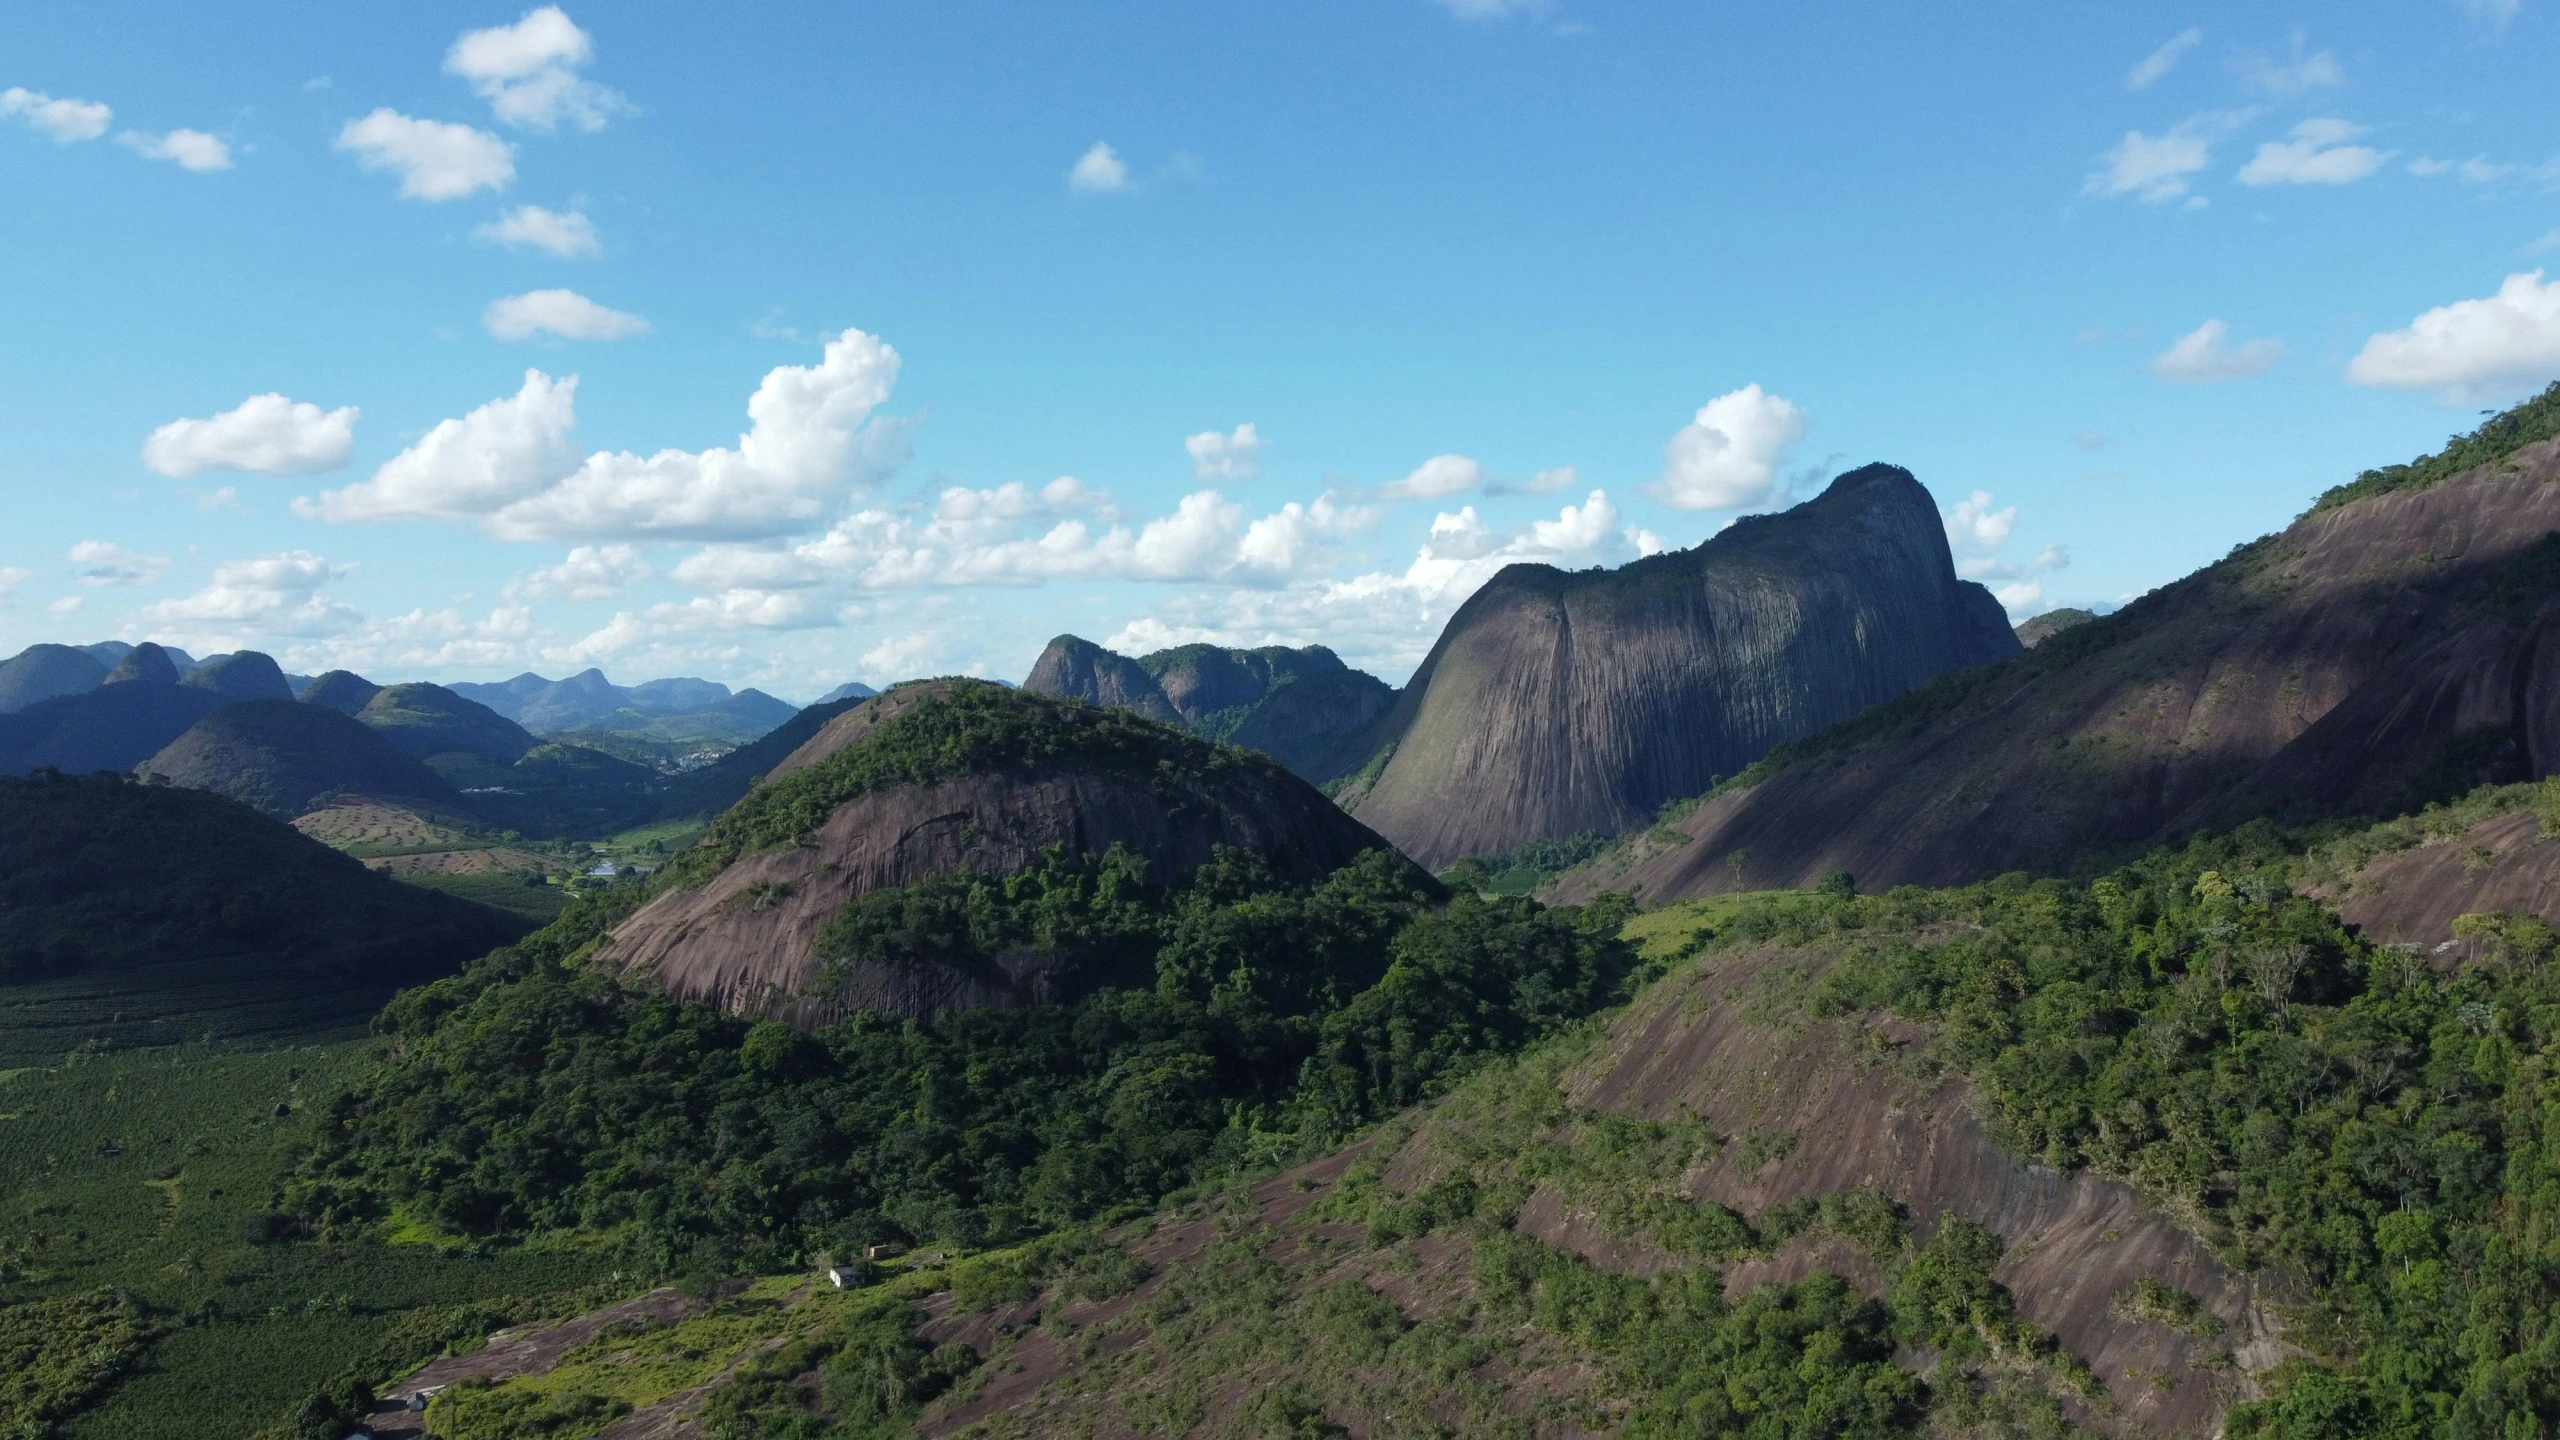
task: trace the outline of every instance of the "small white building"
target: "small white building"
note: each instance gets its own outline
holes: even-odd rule
[[[827,1272],[828,1277],[837,1288],[858,1288],[866,1282],[861,1267],[846,1265],[831,1266]]]

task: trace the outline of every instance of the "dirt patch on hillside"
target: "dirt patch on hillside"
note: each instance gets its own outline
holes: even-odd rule
[[[555,858],[512,847],[492,847],[367,858],[363,863],[370,869],[395,876],[549,873],[569,868]]]
[[[366,1430],[376,1440],[409,1440],[424,1434],[424,1413],[406,1408],[410,1399],[467,1378],[497,1381],[545,1374],[558,1367],[564,1355],[610,1326],[626,1321],[668,1326],[700,1312],[705,1306],[673,1287],[662,1287],[641,1296],[567,1320],[514,1327],[493,1333],[483,1347],[469,1354],[438,1359],[379,1393],[379,1409],[368,1418]]]
[[[2146,1206],[2132,1187],[2083,1172],[2067,1174],[2012,1158],[1991,1139],[1966,1082],[1933,1074],[1915,1058],[1916,1031],[1867,1019],[1809,1020],[1797,1006],[1770,1003],[1818,972],[1824,961],[1803,952],[1766,951],[1730,960],[1659,987],[1615,1028],[1609,1048],[1569,1080],[1575,1105],[1663,1119],[1694,1115],[1730,1139],[1719,1156],[1687,1176],[1688,1192],[1754,1215],[1784,1201],[1874,1187],[1903,1203],[1924,1238],[1948,1212],[1993,1230],[2008,1247],[1994,1278],[2014,1292],[2022,1316],[2055,1335],[2104,1379],[2116,1411],[2106,1424],[2203,1431],[2253,1376],[2282,1359],[2280,1296],[2266,1279],[2231,1272],[2171,1216]],[[2146,1276],[2189,1292],[2222,1323],[2224,1334],[2211,1341],[2109,1313],[2118,1296]],[[1733,1268],[1728,1287],[1796,1279],[1827,1268],[1871,1289],[1880,1279],[1874,1265],[1805,1238],[1772,1257]],[[1586,1232],[1555,1222],[1551,1242],[1572,1245]]]

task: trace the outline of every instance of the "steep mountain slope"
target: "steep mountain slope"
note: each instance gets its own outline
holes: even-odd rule
[[[452,789],[422,762],[392,744],[380,732],[326,706],[274,700],[255,700],[223,704],[137,768],[145,779],[223,795],[285,821],[303,813],[319,794],[339,791],[423,800],[452,801]]]
[[[53,1060],[91,1032],[141,1039],[158,1022],[162,1041],[197,1038],[228,1012],[256,1010],[268,1028],[357,1022],[394,987],[451,972],[468,958],[521,933],[523,927],[489,910],[399,884],[241,804],[213,794],[110,778],[66,777],[0,781],[0,1056],[0,1064],[25,1063],[29,1051]]]
[[[383,687],[354,716],[403,751],[422,759],[447,754],[466,754],[493,764],[511,765],[540,743],[522,727],[486,707],[439,685],[411,683]]]
[[[293,701],[294,690],[275,661],[263,653],[245,650],[211,660],[187,672],[179,682],[190,687],[207,689],[225,701]]]
[[[1022,684],[1025,691],[1081,700],[1092,705],[1125,711],[1162,724],[1182,726],[1184,719],[1141,663],[1070,634],[1054,637]]]
[[[81,649],[57,644],[36,644],[0,664],[0,713],[12,713],[37,702],[59,696],[83,694],[101,685],[109,667]]]
[[[1280,878],[1312,882],[1381,843],[1313,790],[1266,759],[1126,715],[973,681],[932,681],[902,686],[834,718],[710,829],[700,849],[673,867],[683,878],[614,931],[605,962],[655,979],[675,995],[812,1024],[861,1008],[922,1017],[953,1009],[1070,1000],[1099,978],[1078,971],[1065,947],[1031,945],[980,964],[914,963],[861,950],[821,957],[822,931],[856,898],[953,874],[1008,875],[1034,867],[1053,846],[1086,858],[1126,846],[1150,882],[1163,884],[1194,872],[1222,845],[1252,852]]]
[[[1650,822],[1665,802],[1696,793],[1783,742],[1811,734],[1945,671],[2014,654],[2019,644],[1990,593],[1955,576],[1942,523],[1927,492],[1906,470],[1875,464],[1839,477],[1821,496],[1776,516],[1747,517],[1694,549],[1646,558],[1612,571],[1569,573],[1539,564],[1506,567],[1459,609],[1379,733],[1384,763],[1371,783],[1343,794],[1351,811],[1427,867],[1590,831],[1613,835]]]
[[[2054,871],[2252,816],[2394,815],[2482,783],[2529,779],[2560,768],[2560,439],[2542,440],[2425,486],[2366,487],[2109,616],[2065,630],[2009,663],[1946,679],[1785,752],[1744,784],[1729,784],[1678,821],[1563,881],[1565,895],[1625,886],[1652,900],[1805,882],[1838,868],[1863,886],[1952,883],[2013,869]],[[2536,404],[2560,412],[2560,386]]]
[[[1374,676],[1347,667],[1326,647],[1241,649],[1194,644],[1129,658],[1071,635],[1054,638],[1024,683],[1024,689],[1081,699],[1182,726],[1197,735],[1262,751],[1313,783],[1331,781],[1359,767],[1374,748],[1372,732],[1394,705],[1396,691]]]
[[[875,688],[860,681],[842,683],[824,694],[814,703],[820,705],[834,704],[841,701],[867,699],[879,693]]]

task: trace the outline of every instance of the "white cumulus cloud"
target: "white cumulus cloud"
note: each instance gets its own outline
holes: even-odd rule
[[[1259,454],[1265,443],[1252,422],[1240,423],[1232,432],[1205,431],[1185,437],[1184,446],[1192,461],[1195,479],[1216,482],[1250,479],[1260,472]]]
[[[1778,467],[1787,451],[1802,438],[1808,422],[1800,408],[1754,383],[1711,400],[1666,444],[1662,476],[1649,492],[1664,503],[1688,510],[1735,509],[1767,501],[1777,489]]]
[[[383,107],[342,127],[333,147],[354,155],[363,169],[399,173],[402,197],[431,201],[459,199],[482,189],[501,190],[514,179],[513,146],[494,134],[462,124],[420,119]]]
[[[2346,369],[2350,383],[2396,389],[2438,389],[2453,403],[2531,390],[2560,376],[2560,281],[2544,283],[2542,270],[2509,275],[2494,296],[2459,301],[2423,312],[2405,329],[2372,335]]]
[[[2199,28],[2189,27],[2151,52],[2125,76],[2125,89],[2138,91],[2146,88],[2168,74],[2187,53],[2202,42],[2203,36]]]
[[[345,465],[352,454],[357,407],[328,410],[273,392],[250,397],[234,409],[203,419],[180,419],[157,427],[144,443],[143,460],[152,471],[174,478],[187,478],[212,468],[276,475],[295,475],[332,470]]]
[[[1999,549],[2006,544],[2014,528],[2018,512],[2015,506],[1993,509],[1994,497],[1988,492],[1977,490],[1941,515],[1952,547],[1959,552],[1988,553]]]
[[[371,480],[296,502],[296,511],[335,522],[414,518],[480,517],[537,493],[576,467],[578,457],[571,442],[577,377],[557,381],[538,370],[529,370],[517,395],[484,403],[461,418],[443,420],[418,441],[379,468]]]
[[[1131,187],[1126,164],[1110,144],[1096,141],[1078,160],[1070,170],[1068,180],[1070,190],[1079,193],[1105,193],[1125,190]]]
[[[551,133],[564,121],[590,133],[602,128],[610,117],[633,108],[623,95],[577,74],[593,59],[592,38],[555,5],[530,10],[516,24],[466,32],[455,41],[444,60],[445,72],[468,80],[502,124]]]
[[[474,228],[473,238],[514,248],[535,248],[564,259],[596,255],[601,247],[596,227],[582,211],[554,212],[533,204],[502,211],[498,219]]]
[[[2209,384],[2241,379],[2264,373],[2285,358],[2286,350],[2280,339],[2260,338],[2236,345],[2230,343],[2227,324],[2217,318],[2208,320],[2152,360],[2150,368],[2156,377],[2173,384]]]
[[[1478,488],[1484,480],[1483,467],[1472,458],[1454,454],[1432,456],[1406,476],[1383,487],[1380,494],[1390,500],[1434,500]]]
[[[228,143],[206,132],[181,128],[157,135],[128,129],[117,137],[119,142],[147,158],[169,161],[193,172],[212,172],[231,169],[233,162]]]
[[[112,120],[112,108],[102,103],[55,97],[16,86],[0,92],[0,117],[15,117],[58,143],[94,140],[105,134]]]
[[[171,563],[167,557],[144,555],[104,541],[84,540],[72,545],[66,557],[78,570],[78,577],[84,585],[138,586],[156,581]]]
[[[216,565],[209,584],[190,595],[141,607],[130,614],[125,629],[130,636],[146,635],[225,648],[256,643],[269,637],[318,638],[342,633],[362,622],[361,614],[323,593],[340,573],[325,560],[309,551],[295,550]]]
[[[570,290],[557,288],[533,291],[492,301],[483,314],[483,325],[490,335],[503,340],[524,340],[543,333],[578,340],[617,340],[647,333],[651,327],[642,316],[610,309]]]
[[[2243,185],[2260,186],[2279,184],[2345,184],[2369,176],[2390,158],[2388,153],[2370,147],[2345,143],[2366,133],[2367,128],[2338,118],[2314,118],[2295,125],[2289,140],[2264,142],[2236,177]]]
[[[895,350],[875,337],[850,329],[826,346],[820,365],[775,367],[747,403],[751,426],[733,449],[663,450],[646,457],[626,452],[597,452],[555,483],[495,510],[483,523],[492,533],[507,539],[742,539],[794,533],[816,525],[828,506],[881,466],[898,437],[897,428],[865,423],[891,393],[901,364]]]

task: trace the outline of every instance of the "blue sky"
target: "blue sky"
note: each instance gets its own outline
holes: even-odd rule
[[[822,6],[13,7],[0,15],[0,499],[0,646],[113,637],[271,650],[293,668],[456,680],[599,665],[621,680],[693,672],[803,700],[839,682],[969,670],[1014,679],[1059,630],[1140,649],[1184,639],[1325,644],[1400,682],[1468,591],[1513,558],[1585,567],[1696,541],[1870,459],[1907,464],[1940,499],[1962,562],[2023,614],[2138,595],[2291,518],[2324,486],[2414,454],[2560,374],[2560,9],[2549,0],[2435,0],[2347,7],[1924,7],[1302,0],[1284,5]]]

